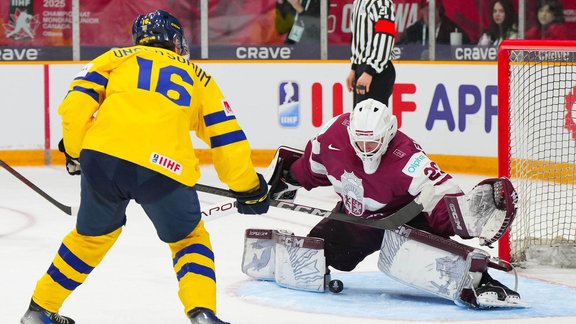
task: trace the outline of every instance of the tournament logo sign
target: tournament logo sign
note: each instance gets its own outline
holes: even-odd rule
[[[31,40],[35,38],[36,31],[40,24],[38,17],[33,12],[33,5],[32,1],[18,1],[12,0],[10,3],[9,16],[8,23],[3,24],[3,26],[6,38],[10,38],[16,40]]]
[[[279,86],[279,103],[278,110],[279,122],[281,126],[286,127],[297,127],[300,122],[300,112],[299,91],[299,87],[297,82],[291,81],[282,82]]]

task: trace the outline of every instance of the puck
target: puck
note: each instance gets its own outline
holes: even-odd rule
[[[340,280],[334,279],[336,280],[331,280],[328,285],[329,292],[330,291],[334,293],[339,293],[343,290],[344,286],[342,281]]]

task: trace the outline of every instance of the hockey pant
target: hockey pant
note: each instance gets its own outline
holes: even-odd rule
[[[382,239],[384,234],[384,230],[360,225],[352,224],[325,218],[320,221],[310,232],[307,236],[319,238],[323,238],[326,260],[326,265],[341,271],[352,271],[360,262],[373,253],[380,250]],[[411,226],[425,230],[431,230],[424,216],[422,214],[407,223]],[[342,207],[340,201],[332,211],[342,212]]]

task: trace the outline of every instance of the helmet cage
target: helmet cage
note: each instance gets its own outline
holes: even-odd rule
[[[387,149],[384,143],[383,137],[375,138],[370,138],[374,136],[364,136],[363,131],[356,131],[354,135],[350,133],[350,139],[357,155],[362,156],[369,158],[375,155],[378,155]]]
[[[387,106],[379,102],[372,99],[367,99],[357,104],[350,117],[350,122],[348,128],[348,133],[351,144],[354,149],[356,154],[362,160],[364,171],[368,174],[373,174],[377,169],[383,155],[386,151],[389,143],[395,135],[397,130],[397,121],[395,117]]]

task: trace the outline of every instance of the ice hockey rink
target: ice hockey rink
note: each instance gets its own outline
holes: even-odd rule
[[[253,281],[241,272],[244,230],[250,228],[286,229],[304,236],[320,218],[307,214],[271,208],[266,216],[247,216],[232,212],[221,217],[206,218],[206,226],[211,235],[216,261],[218,292],[218,316],[234,324],[303,323],[452,323],[576,323],[576,269],[554,269],[542,267],[519,269],[519,292],[530,307],[525,309],[489,310],[470,310],[414,289],[389,279],[377,269],[377,253],[369,257],[350,273],[333,272],[332,278],[343,280],[345,287],[341,294],[303,292],[279,287],[270,282]],[[168,246],[159,240],[151,223],[137,204],[131,203],[127,211],[128,220],[122,235],[101,263],[67,301],[60,312],[75,319],[79,324],[102,323],[188,323],[177,295],[177,285]],[[65,214],[33,191],[4,169],[0,167],[0,324],[17,323],[27,307],[35,283],[47,269],[63,238],[75,225],[75,218]],[[71,206],[77,206],[79,202],[79,177],[69,176],[63,166],[47,167],[16,167],[18,171],[57,200]],[[337,198],[329,187],[300,193],[297,202],[330,210]],[[484,177],[454,174],[455,179],[466,192]],[[225,203],[227,198],[200,193],[203,210]],[[211,166],[204,166],[200,183],[222,187]],[[511,287],[515,284],[513,276],[492,270],[493,276]]]

